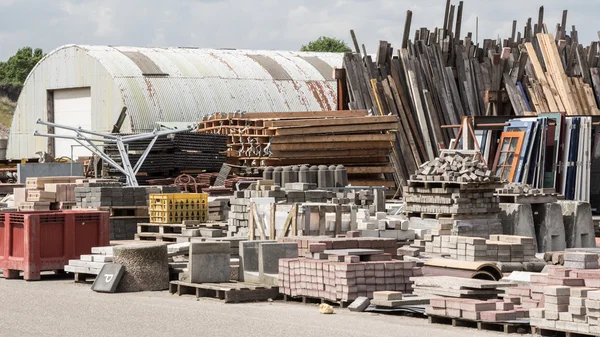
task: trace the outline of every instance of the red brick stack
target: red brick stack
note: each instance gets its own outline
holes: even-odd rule
[[[298,244],[299,252],[298,256],[306,256],[306,253],[309,252],[309,245],[315,243],[323,243],[326,245],[325,250],[351,249],[376,249],[383,250],[385,254],[390,254],[392,257],[397,255],[397,240],[392,238],[351,237],[341,238],[322,237],[306,236],[300,237],[287,237],[278,239],[281,242],[293,242]]]
[[[317,298],[321,298],[333,301],[352,301],[359,297],[373,298],[373,291],[396,291],[406,293],[412,293],[412,286],[411,277],[423,275],[414,262],[400,261],[396,260],[379,262],[367,261],[362,263],[356,256],[346,256],[343,262],[334,262],[327,260],[320,260],[305,258],[279,259],[279,275],[280,293],[294,297],[303,296]],[[329,258],[338,259],[337,255]]]

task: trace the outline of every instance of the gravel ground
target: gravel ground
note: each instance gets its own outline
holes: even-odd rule
[[[227,304],[213,299],[203,299],[196,301],[194,297],[171,295],[167,292],[152,292],[117,294],[101,294],[91,291],[88,284],[76,284],[71,280],[45,276],[42,281],[34,282],[0,279],[0,330],[2,336],[112,336],[189,336],[252,336],[271,337],[296,336],[333,337],[337,336],[350,337],[414,336],[425,337],[462,336],[507,336],[500,333],[484,332],[466,328],[454,328],[444,325],[429,325],[426,319],[363,313],[352,313],[344,309],[336,309],[335,315],[320,315],[316,305],[278,302],[266,303]]]

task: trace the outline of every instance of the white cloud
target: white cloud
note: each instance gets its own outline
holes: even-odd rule
[[[154,45],[296,50],[311,40],[323,35],[341,38],[351,45],[349,30],[354,29],[361,44],[365,44],[370,53],[375,53],[380,40],[388,40],[397,49],[402,37],[405,18],[407,9],[414,11],[411,38],[419,27],[435,28],[442,26],[445,2],[441,0],[337,0],[333,1],[311,0],[179,0],[175,1],[153,0],[61,0],[52,2],[41,0],[0,0],[3,16],[0,26],[0,59],[6,59],[22,46],[42,47],[46,52],[66,43],[147,46]],[[522,31],[528,16],[536,22],[539,5],[545,5],[545,21],[552,34],[566,4],[558,0],[535,1],[513,0],[465,0],[462,36],[475,31],[475,16],[480,18],[480,41],[484,38],[509,37],[512,20],[518,20],[518,29]],[[585,43],[598,39],[596,21],[597,1],[582,0],[570,9],[568,25],[576,23],[581,41]],[[452,0],[457,7],[458,0]]]

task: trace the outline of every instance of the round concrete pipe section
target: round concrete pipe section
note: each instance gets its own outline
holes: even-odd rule
[[[285,185],[289,183],[293,183],[297,182],[297,172],[294,172],[292,167],[290,166],[286,166],[288,167],[284,167],[282,172],[281,179],[281,186],[285,188]]]
[[[298,182],[301,183],[311,183],[309,167],[306,165],[304,165],[300,167],[298,174]]]
[[[273,170],[275,170],[271,167],[268,167],[264,169],[263,174],[263,179],[266,180],[273,180]]]
[[[328,179],[329,185],[326,187],[335,187],[335,183],[336,183],[335,179],[335,175],[336,165],[330,165],[328,168]]]
[[[329,174],[328,167],[324,165],[320,165],[318,168],[318,187],[321,188],[329,187],[330,182],[328,181],[329,177]]]
[[[503,274],[496,264],[488,262],[473,262],[443,259],[432,259],[424,262],[423,273],[427,276],[438,276],[442,275],[464,277],[470,278],[487,277],[488,274],[491,275],[492,279],[497,281],[503,278]],[[426,275],[426,269],[433,268],[434,272],[439,272],[440,274],[435,274]],[[449,273],[459,273],[461,276]],[[481,273],[481,277],[477,275]]]
[[[338,165],[335,170],[335,186],[338,187],[344,187],[348,185],[348,177],[346,168],[342,165]]]
[[[282,186],[282,174],[283,168],[281,167],[275,167],[273,171],[273,180],[275,185],[277,185]]]
[[[309,182],[313,184],[318,185],[318,173],[319,169],[318,166],[314,166],[314,165],[309,167]]]
[[[118,289],[119,292],[156,291],[165,290],[169,288],[169,272],[167,248],[166,244],[132,244],[128,245],[116,246],[113,249],[114,258],[113,259],[114,263],[120,264],[125,268],[125,272],[119,284]]]

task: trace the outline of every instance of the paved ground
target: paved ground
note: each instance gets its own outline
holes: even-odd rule
[[[37,282],[27,282],[20,280],[7,280],[0,278],[0,335],[5,336],[103,336],[145,336],[197,336],[201,335],[215,337],[250,336],[273,337],[296,336],[332,337],[405,336],[439,337],[448,336],[507,336],[502,334],[440,325],[429,325],[425,319],[351,312],[339,308],[334,315],[320,315],[316,305],[277,302],[269,303],[226,304],[216,300],[204,299],[197,301],[191,296],[177,297],[166,292],[116,294],[99,294],[91,291],[89,285],[75,284],[72,280],[48,279]]]

